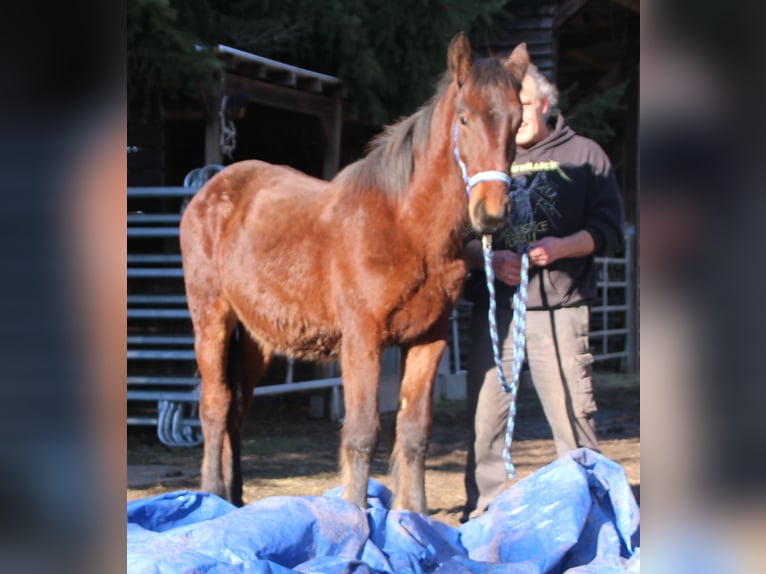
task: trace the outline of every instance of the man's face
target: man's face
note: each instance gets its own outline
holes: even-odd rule
[[[547,98],[538,99],[536,87],[534,80],[527,74],[523,80],[519,95],[522,106],[522,120],[515,139],[517,146],[526,149],[543,140],[548,134],[548,129],[545,120],[545,114],[548,110],[548,103]]]

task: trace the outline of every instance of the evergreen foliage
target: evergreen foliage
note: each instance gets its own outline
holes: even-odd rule
[[[359,118],[372,123],[384,124],[411,113],[433,93],[439,76],[446,68],[446,47],[454,32],[466,29],[473,39],[490,37],[493,18],[507,1],[500,0],[128,0],[128,88],[130,101],[148,117],[166,100],[203,100],[215,87],[221,64],[212,53],[199,47],[223,44],[312,70],[341,77]],[[560,105],[570,125],[579,133],[604,145],[616,135],[609,123],[609,115],[625,108],[620,102],[626,90],[627,81],[575,104],[567,102],[579,87],[574,84],[560,94]]]
[[[215,56],[197,49],[195,37],[176,28],[176,12],[167,0],[129,0],[127,11],[127,54],[128,98],[132,107],[141,111],[141,119],[145,120],[155,114],[166,100],[200,100],[215,89],[215,80],[221,65]]]
[[[609,117],[612,113],[625,110],[626,106],[621,101],[627,88],[629,79],[622,82],[575,104],[570,104],[569,101],[572,93],[578,89],[579,83],[574,83],[559,94],[559,106],[570,127],[580,135],[593,139],[604,147],[615,137],[615,132],[610,124]]]
[[[172,9],[167,0],[129,0],[128,35],[129,83],[145,96],[158,91],[163,95],[195,97],[210,84],[203,77],[213,78],[215,72],[205,54],[193,51],[194,42],[209,46],[222,44],[316,71],[336,76],[343,80],[360,119],[376,123],[386,123],[413,111],[433,94],[438,77],[446,68],[446,45],[457,30],[466,30],[474,37],[489,34],[492,16],[505,4],[505,0],[228,0],[173,0]]]

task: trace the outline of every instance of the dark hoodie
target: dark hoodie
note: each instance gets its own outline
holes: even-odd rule
[[[596,279],[593,257],[614,254],[623,246],[623,204],[613,170],[606,154],[598,144],[577,134],[566,125],[562,116],[558,114],[555,126],[546,138],[529,149],[518,148],[511,170],[512,178],[511,194],[512,204],[509,226],[493,235],[493,249],[510,249],[519,252],[534,241],[546,236],[564,237],[584,229],[592,235],[596,250],[592,256],[560,259],[547,267],[530,267],[528,294],[528,309],[545,309],[576,306],[588,302],[596,293]],[[473,271],[466,284],[464,296],[475,304],[487,306],[487,294],[484,271]],[[496,280],[498,305],[509,305],[515,288]]]

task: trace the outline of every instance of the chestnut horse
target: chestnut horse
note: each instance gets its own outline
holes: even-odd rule
[[[522,114],[517,92],[529,60],[525,45],[519,45],[507,59],[473,59],[466,35],[458,33],[448,49],[449,70],[432,100],[411,116],[395,124],[374,140],[366,157],[342,170],[331,182],[316,179],[291,168],[252,160],[232,164],[209,180],[187,205],[180,228],[186,291],[195,333],[195,350],[201,377],[200,418],[205,440],[200,487],[242,505],[240,437],[256,384],[275,353],[321,361],[340,357],[346,409],[340,452],[343,498],[365,509],[366,489],[379,427],[377,401],[381,354],[389,345],[402,347],[403,367],[392,470],[396,485],[394,507],[426,513],[424,463],[432,417],[432,390],[440,359],[447,345],[448,318],[458,298],[467,269],[460,253],[468,220],[479,233],[491,233],[504,225],[509,207],[507,174],[515,152],[514,137]],[[243,325],[242,381],[227,382],[228,342],[237,323]]]

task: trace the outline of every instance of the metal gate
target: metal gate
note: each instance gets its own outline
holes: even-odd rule
[[[199,379],[193,347],[193,336],[183,286],[183,275],[178,238],[178,225],[184,205],[196,191],[221,166],[207,166],[188,175],[184,187],[148,188],[128,188],[128,294],[127,307],[128,321],[127,378],[128,424],[156,426],[160,441],[171,446],[194,446],[202,441],[197,413]],[[637,340],[635,230],[631,227],[627,229],[625,254],[621,257],[597,258],[599,295],[591,309],[591,342],[596,362],[617,361],[621,370],[634,371],[637,366]],[[337,418],[342,415],[342,382],[337,369],[311,369],[301,377],[294,376],[294,361],[285,358],[285,369],[281,379],[255,389],[255,396],[328,389],[330,417]],[[449,349],[444,358],[437,386],[450,384],[452,395],[464,393],[465,362],[470,349],[468,330],[470,304],[460,301],[452,316]],[[379,393],[381,407],[391,410],[397,408],[400,359],[396,348],[385,353]]]

